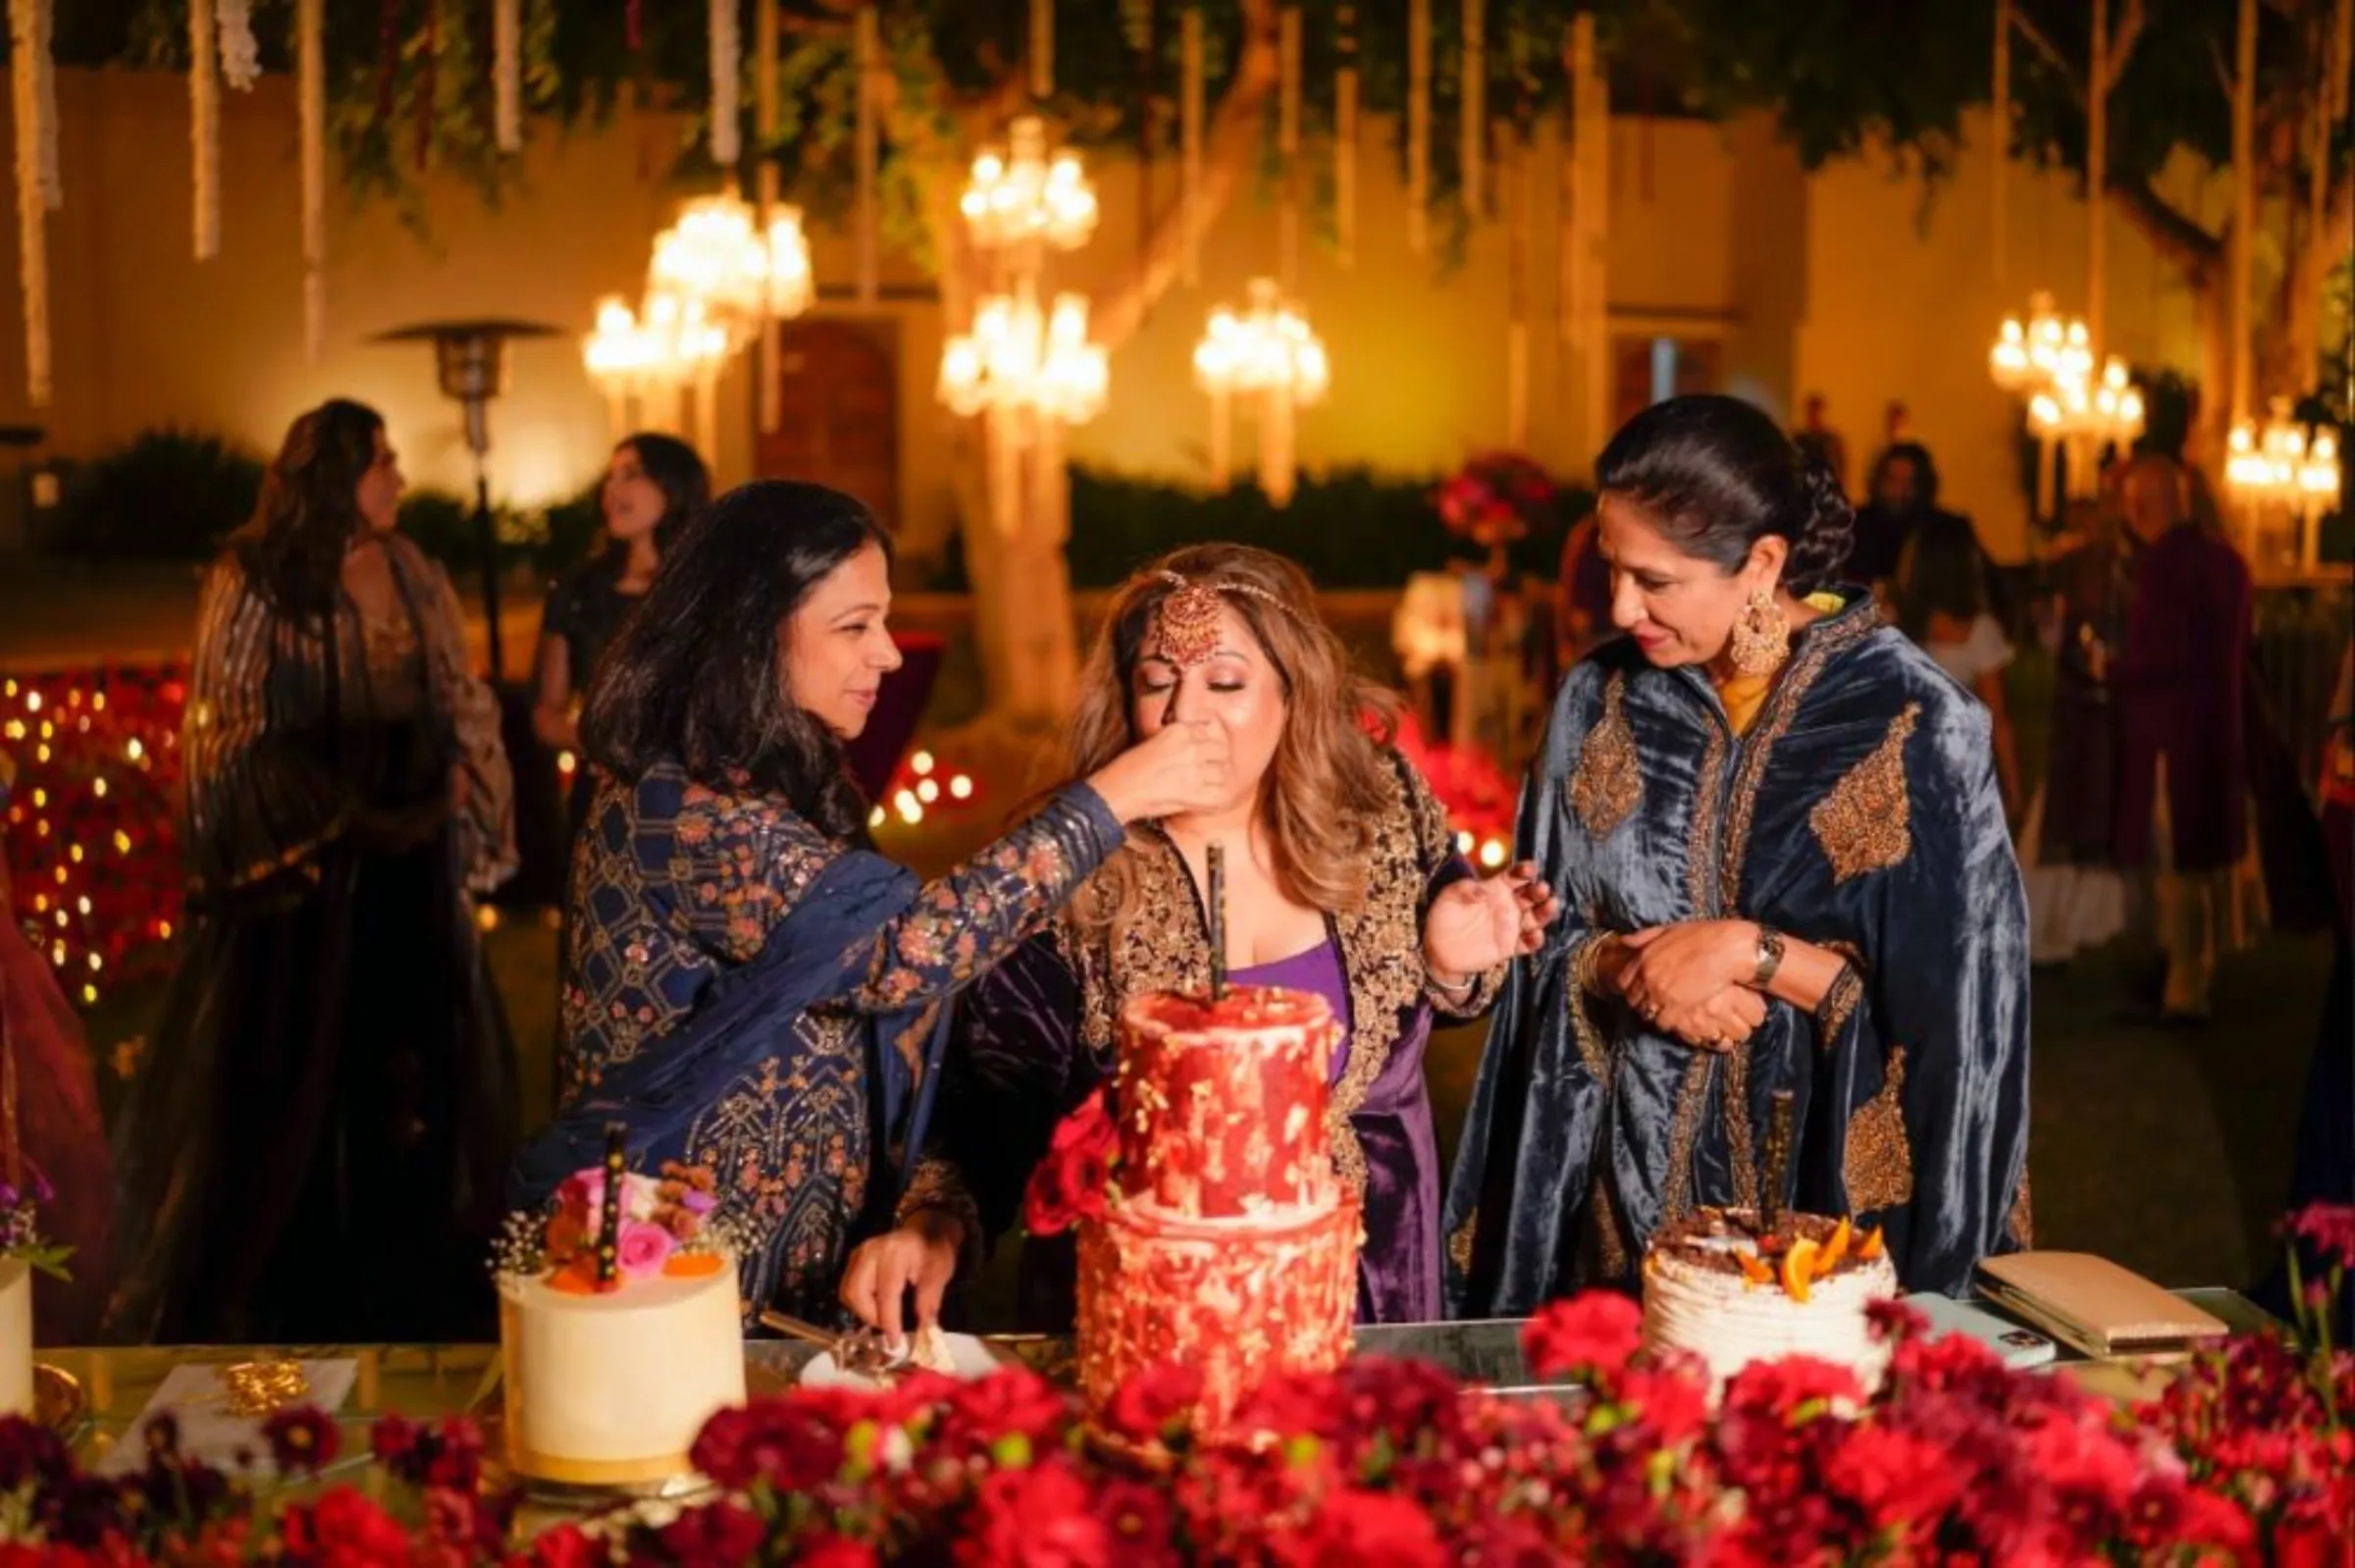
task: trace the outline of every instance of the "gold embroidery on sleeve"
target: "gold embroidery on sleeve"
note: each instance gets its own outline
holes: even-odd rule
[[[1472,1268],[1479,1214],[1475,1211],[1449,1237],[1447,1243],[1448,1258],[1460,1275],[1469,1276]]]
[[[1904,747],[1917,725],[1921,705],[1911,704],[1895,719],[1878,747],[1839,781],[1809,814],[1809,823],[1839,882],[1899,865],[1910,852],[1910,804],[1904,762]]]
[[[1882,1089],[1850,1117],[1846,1136],[1844,1177],[1851,1212],[1860,1215],[1907,1204],[1912,1195],[1913,1176],[1911,1152],[1903,1117],[1902,1096],[1905,1077],[1905,1048],[1897,1047],[1890,1051]]]
[[[1642,803],[1642,782],[1634,736],[1623,712],[1625,674],[1613,673],[1604,688],[1600,719],[1584,741],[1579,763],[1569,783],[1570,802],[1583,827],[1598,842],[1614,832]]]

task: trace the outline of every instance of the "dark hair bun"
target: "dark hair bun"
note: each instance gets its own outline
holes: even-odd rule
[[[1855,514],[1839,478],[1820,457],[1806,456],[1801,476],[1801,498],[1806,512],[1794,537],[1790,557],[1784,573],[1785,581],[1804,594],[1835,584],[1851,553],[1855,533]]]

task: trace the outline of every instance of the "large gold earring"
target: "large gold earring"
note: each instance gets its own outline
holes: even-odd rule
[[[1787,660],[1790,653],[1791,626],[1768,589],[1759,589],[1751,596],[1732,629],[1728,657],[1738,675],[1753,678],[1773,675]]]

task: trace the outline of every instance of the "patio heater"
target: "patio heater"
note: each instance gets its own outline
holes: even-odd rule
[[[462,405],[466,443],[474,461],[476,500],[475,527],[481,564],[491,683],[496,687],[503,674],[497,543],[486,467],[490,448],[489,402],[505,390],[507,374],[506,344],[512,340],[553,337],[559,329],[545,324],[503,319],[424,322],[385,333],[375,340],[381,342],[430,341],[434,346],[440,391]]]

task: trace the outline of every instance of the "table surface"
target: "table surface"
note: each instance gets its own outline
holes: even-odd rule
[[[51,1349],[37,1352],[36,1363],[68,1375],[78,1386],[81,1408],[67,1434],[83,1462],[97,1465],[132,1431],[154,1392],[177,1365],[229,1365],[248,1361],[350,1359],[358,1364],[354,1390],[334,1413],[341,1429],[343,1457],[328,1475],[349,1475],[365,1469],[369,1425],[382,1413],[399,1413],[415,1418],[495,1411],[494,1381],[499,1358],[497,1345],[370,1345],[362,1346],[165,1346]],[[1356,1333],[1359,1354],[1430,1360],[1464,1380],[1510,1391],[1535,1391],[1547,1385],[1529,1372],[1520,1350],[1519,1320],[1364,1327]],[[746,1343],[749,1391],[756,1396],[787,1390],[817,1347],[792,1340],[756,1339]],[[2058,1365],[2099,1391],[2121,1398],[2147,1393],[2166,1376],[2165,1369],[2081,1358],[2064,1347]],[[1009,1365],[1026,1365],[1059,1381],[1070,1373],[1070,1340],[1038,1335],[983,1335],[991,1352]],[[2186,1289],[2175,1294],[2224,1321],[2236,1333],[2254,1332],[2275,1322],[2262,1309],[2230,1289]]]

